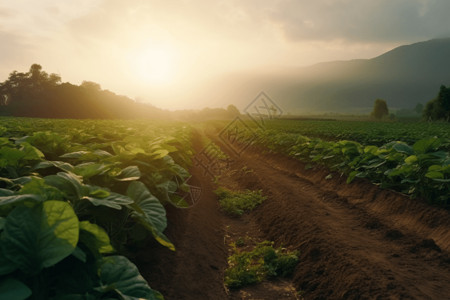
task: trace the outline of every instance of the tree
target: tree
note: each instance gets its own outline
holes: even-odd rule
[[[374,105],[373,112],[372,110],[371,116],[377,119],[381,119],[384,117],[389,115],[389,113],[386,101],[382,99],[376,99]]]
[[[439,120],[443,119],[449,121],[450,121],[450,87],[447,88],[445,85],[441,85],[439,92],[436,98],[432,99],[427,103],[423,112],[424,118],[428,120]]]
[[[89,81],[83,81],[81,85],[80,86],[85,88],[88,89],[95,91],[101,91],[101,85],[95,82]]]
[[[235,117],[240,115],[240,112],[235,105],[230,104],[227,108],[227,112],[229,113],[230,117]]]

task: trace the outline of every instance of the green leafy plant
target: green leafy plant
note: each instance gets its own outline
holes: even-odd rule
[[[0,299],[162,299],[161,294],[149,288],[135,266],[126,258],[118,254],[129,254],[128,246],[142,242],[149,236],[173,251],[174,246],[163,233],[167,225],[165,205],[186,206],[179,194],[189,188],[184,182],[190,176],[187,170],[193,154],[190,144],[190,128],[183,123],[138,121],[91,121],[0,118],[0,242]]]
[[[262,195],[262,191],[252,191],[248,190],[244,191],[232,191],[226,188],[220,187],[215,192],[219,199],[219,203],[222,210],[229,214],[233,216],[240,216],[246,212],[252,211],[254,209],[266,199],[266,197]]]
[[[265,241],[256,245],[254,249],[250,251],[241,251],[234,247],[233,249],[234,253],[228,259],[228,267],[225,271],[225,283],[227,287],[235,289],[250,285],[255,284],[263,280],[278,277],[288,277],[293,273],[299,261],[297,251],[288,251],[282,247],[276,248],[273,247],[273,242]]]
[[[292,133],[285,133],[273,130],[259,130],[256,142],[267,147],[273,151],[284,153],[295,157],[307,163],[312,162],[326,166],[331,170],[340,172],[348,176],[348,184],[356,178],[365,178],[382,187],[396,190],[409,195],[414,198],[423,198],[432,203],[447,207],[450,205],[450,154],[446,149],[448,144],[443,138],[431,137],[418,140],[411,146],[401,141],[392,141],[381,146],[369,145],[364,145],[354,141],[341,140],[336,142],[302,136]]]
[[[0,207],[9,206],[9,212],[0,214],[0,299],[81,299],[86,296],[90,299],[98,299],[107,296],[114,299],[131,299],[131,297],[149,299],[163,299],[159,293],[151,289],[132,263],[123,256],[105,256],[112,254],[114,250],[105,231],[97,225],[86,221],[80,221],[69,203],[64,201],[52,200],[43,201],[31,195],[24,195],[20,198],[0,197]]]

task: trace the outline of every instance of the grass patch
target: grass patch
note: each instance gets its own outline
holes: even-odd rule
[[[225,284],[228,288],[235,289],[258,283],[266,279],[271,279],[277,277],[286,277],[291,276],[299,260],[298,257],[298,251],[292,251],[290,252],[283,248],[273,248],[273,242],[267,241],[259,243],[252,251],[241,251],[235,247],[237,246],[232,244],[234,254],[228,258],[228,267],[225,272]]]
[[[220,187],[215,192],[219,199],[219,203],[222,210],[231,215],[236,216],[240,216],[246,212],[251,211],[264,201],[266,197],[262,195],[262,190],[254,191],[247,190],[245,191],[232,191],[226,188]]]

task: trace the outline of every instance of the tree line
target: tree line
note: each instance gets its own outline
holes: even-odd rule
[[[49,74],[43,70],[41,65],[33,63],[28,72],[21,72],[13,71],[5,81],[0,83],[0,115],[6,116],[52,118],[101,119],[171,119],[194,120],[219,119],[228,119],[233,118],[240,114],[239,110],[233,105],[229,105],[226,109],[220,108],[212,109],[206,108],[197,112],[192,110],[172,112],[160,109],[146,103],[139,103],[125,96],[118,95],[108,90],[102,90],[100,84],[90,81],[83,81],[81,85],[74,85],[68,82],[62,83],[60,75],[54,74]]]
[[[446,87],[445,85],[441,85],[438,95],[432,100],[427,103],[424,109],[423,115],[426,120],[443,120],[450,121],[450,87]]]
[[[0,113],[4,115],[26,117],[59,118],[90,118],[94,119],[129,118],[142,118],[155,117],[164,114],[164,111],[146,104],[139,103],[127,97],[118,95],[108,90],[102,90],[99,84],[89,81],[85,81],[79,86],[68,83],[62,83],[60,75],[54,74],[49,74],[42,70],[42,66],[38,64],[33,64],[30,68],[28,72],[21,72],[13,71],[6,81],[0,83]]]
[[[435,121],[444,120],[448,122],[450,121],[450,87],[446,87],[445,85],[441,85],[438,95],[427,103],[423,109],[422,104],[418,104],[413,110],[417,113],[422,113],[423,119],[429,121]],[[371,117],[377,119],[381,119],[389,116],[389,112],[386,101],[382,99],[376,99],[374,105],[373,111],[371,113]]]

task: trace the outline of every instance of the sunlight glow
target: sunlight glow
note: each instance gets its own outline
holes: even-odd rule
[[[131,70],[130,70],[139,81],[144,84],[158,87],[165,86],[174,83],[177,71],[176,57],[175,52],[169,45],[149,45],[135,51],[130,58],[130,64]]]

